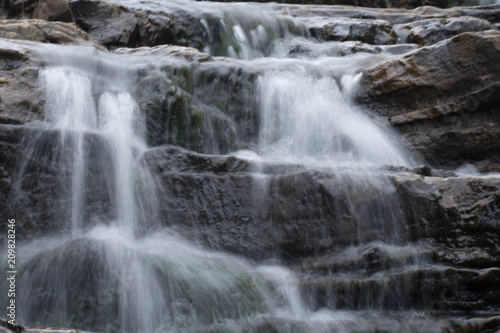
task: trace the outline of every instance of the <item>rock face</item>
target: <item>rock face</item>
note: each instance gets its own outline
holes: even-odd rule
[[[497,60],[500,54],[500,34],[496,30],[477,33],[465,33],[432,46],[423,48],[409,53],[400,58],[382,63],[366,71],[362,77],[360,100],[379,114],[388,117],[393,125],[402,132],[409,143],[433,164],[459,164],[465,161],[484,162],[482,168],[486,170],[498,170],[494,163],[498,163],[499,139],[498,97],[500,76],[500,65]]]
[[[239,62],[228,59],[213,58],[192,48],[169,47],[144,48],[133,51],[118,49],[115,53],[126,53],[138,56],[142,54],[161,55],[185,59],[193,59],[191,63],[173,63],[159,67],[146,68],[140,71],[135,94],[141,108],[145,112],[148,129],[148,141],[150,145],[174,144],[203,153],[225,153],[246,147],[246,143],[255,141],[258,134],[258,111],[257,102],[254,97],[256,80],[259,74],[259,68],[244,66]]]
[[[484,250],[493,258],[499,258],[499,250],[495,244],[498,238],[498,230],[500,218],[500,191],[498,178],[459,178],[453,177],[444,179],[431,177],[395,177],[398,194],[408,206],[403,209],[407,213],[406,218],[422,232],[414,238],[431,237],[440,243],[451,248],[475,248]],[[498,265],[498,259],[491,265]]]
[[[0,89],[1,94],[0,103],[0,123],[5,124],[21,124],[43,119],[42,110],[38,102],[40,96],[37,89],[38,69],[33,63],[28,55],[29,51],[20,44],[3,40],[0,40],[0,62],[1,64],[0,75],[2,82]]]

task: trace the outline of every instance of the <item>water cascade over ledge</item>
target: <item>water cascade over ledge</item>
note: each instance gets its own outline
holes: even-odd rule
[[[443,251],[425,236],[436,228],[427,220],[425,186],[430,186],[429,169],[419,166],[424,162],[390,126],[387,120],[354,102],[365,69],[391,59],[395,55],[362,52],[345,55],[338,44],[314,40],[304,18],[286,14],[289,7],[272,4],[210,4],[176,0],[164,5],[161,1],[140,2],[123,0],[121,4],[169,13],[185,12],[202,27],[204,42],[199,51],[166,47],[97,51],[94,47],[23,44],[37,60],[37,88],[43,119],[22,125],[8,125],[6,131],[21,131],[19,160],[12,181],[9,214],[30,206],[19,218],[22,231],[32,227],[33,235],[20,235],[17,244],[17,323],[28,326],[62,327],[101,332],[442,332],[444,325],[439,315],[461,292],[450,280],[450,268],[436,262]],[[437,179],[440,190],[432,189],[431,208],[454,200],[444,198],[450,186]],[[440,289],[454,293],[439,304],[434,296]],[[418,201],[409,201],[408,187],[419,194]],[[495,308],[485,296],[485,313]],[[0,292],[7,289],[7,281],[1,281]],[[481,270],[483,280],[495,280]],[[460,219],[469,213],[459,211]]]

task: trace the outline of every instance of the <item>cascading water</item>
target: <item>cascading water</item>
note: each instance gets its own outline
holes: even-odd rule
[[[141,153],[147,149],[144,139],[143,118],[132,96],[125,91],[113,91],[113,83],[109,91],[95,91],[92,79],[97,74],[68,67],[53,66],[41,71],[41,81],[46,93],[46,120],[42,128],[58,131],[58,158],[48,162],[59,168],[70,168],[71,177],[60,180],[71,189],[60,198],[59,204],[70,213],[72,236],[61,235],[55,238],[40,239],[21,248],[19,256],[23,263],[19,284],[19,303],[24,305],[19,314],[19,321],[38,325],[73,326],[101,331],[140,332],[180,332],[213,329],[236,329],[247,321],[264,320],[266,316],[282,316],[305,320],[306,312],[302,307],[296,283],[290,272],[282,268],[253,266],[244,260],[223,254],[206,252],[164,229],[143,230],[148,226],[154,226],[156,199],[154,183],[148,172],[140,163]],[[88,192],[93,193],[97,190],[108,192],[98,204],[95,198],[88,200]],[[33,141],[29,154],[40,154],[41,146]],[[102,180],[105,184],[97,184],[91,178]],[[95,208],[108,207],[106,212]]]
[[[322,164],[331,167],[338,163],[357,164],[370,163],[375,166],[390,165],[409,166],[412,158],[397,144],[397,140],[385,132],[364,114],[357,110],[351,103],[351,90],[355,88],[361,74],[340,76],[338,84],[334,78],[320,74],[320,68],[311,66],[309,69],[299,63],[288,68],[267,73],[259,82],[262,109],[261,113],[260,148],[261,155],[286,161],[286,154],[293,160],[287,161],[294,163],[293,158],[303,159],[308,157],[320,159]]]
[[[72,327],[104,332],[230,332],[263,331],[271,321],[284,332],[346,332],[369,329],[374,322],[400,326],[376,311],[333,311],[343,293],[332,288],[330,298],[320,305],[308,291],[308,277],[301,276],[302,282],[286,268],[269,265],[261,266],[233,255],[208,251],[187,241],[159,223],[161,187],[141,158],[148,149],[148,117],[134,98],[139,67],[103,54],[58,56],[53,49],[45,55],[51,64],[41,72],[40,78],[45,94],[45,123],[32,126],[40,133],[27,140],[28,160],[21,168],[19,179],[29,168],[29,156],[45,154],[50,148],[47,164],[60,170],[59,182],[64,191],[54,194],[53,204],[60,207],[62,227],[51,236],[22,244],[18,257],[21,261],[19,280],[19,323]],[[419,265],[419,252],[402,244],[406,238],[404,221],[394,187],[384,166],[412,167],[418,162],[383,126],[352,104],[360,68],[380,58],[362,55],[348,59],[277,59],[245,62],[247,66],[259,68],[253,97],[257,100],[260,124],[257,144],[245,142],[235,155],[261,166],[253,174],[254,207],[257,212],[269,190],[271,173],[264,166],[286,164],[292,168],[309,171],[329,198],[341,198],[332,204],[347,213],[335,221],[324,221],[338,224],[340,252],[333,260],[346,267],[372,254],[373,248],[390,258],[405,252],[404,258],[393,259],[393,267]],[[246,5],[235,11],[225,12],[215,5],[203,5],[208,8],[200,18],[210,41],[204,51],[214,54],[248,59],[272,55],[282,57],[289,54],[274,42],[291,34],[307,36],[302,28],[281,16],[269,15],[268,9],[249,16],[245,10],[262,6]],[[367,295],[365,304],[357,304],[352,308],[375,309],[385,302],[398,303],[395,293],[404,291],[404,283],[395,291],[385,285],[380,295]],[[221,111],[219,105],[202,105],[201,112],[224,115],[224,125],[232,122],[231,117]],[[346,286],[356,273],[332,272],[338,286]],[[202,125],[212,138],[217,136],[216,121],[206,116]],[[193,10],[192,4],[174,1],[171,5]],[[208,153],[219,153],[219,147],[212,143],[205,147]],[[384,278],[373,276],[369,283],[376,285]],[[142,59],[145,68],[158,59]],[[171,93],[177,97],[188,93],[186,89]],[[198,96],[200,105],[207,101]]]

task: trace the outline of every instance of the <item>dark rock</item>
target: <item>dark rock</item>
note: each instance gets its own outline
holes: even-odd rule
[[[72,13],[69,7],[68,0],[39,0],[34,10],[33,14],[33,18],[37,19],[41,19],[51,21],[74,22],[74,18]]]
[[[478,162],[497,156],[500,149],[498,107],[500,72],[500,64],[497,60],[500,55],[500,31],[486,31],[477,33],[464,33],[430,47],[426,47],[409,53],[397,59],[385,61],[366,71],[361,80],[361,90],[359,100],[380,115],[388,117],[393,125],[404,135],[405,139],[433,165],[458,165],[467,161]],[[496,171],[495,167],[489,167],[490,171]]]
[[[496,29],[489,21],[471,17],[464,16],[456,18],[450,18],[430,19],[403,24],[394,26],[394,29],[403,40],[402,41],[406,43],[414,43],[422,45],[431,45],[459,34],[466,32],[475,32]]]
[[[199,21],[186,13],[155,13],[137,10],[132,10],[122,6],[101,1],[89,1],[79,0],[70,2],[70,7],[75,17],[76,23],[102,44],[109,48],[151,46],[166,44],[174,44],[186,46],[194,46],[200,48],[203,43],[204,30]]]
[[[496,267],[500,267],[500,258],[496,255],[491,253],[486,249],[478,247],[453,248],[444,246],[434,245],[431,254],[432,261],[441,264],[452,265],[456,267],[483,268]]]
[[[20,325],[13,325],[8,322],[8,319],[5,319],[0,317],[0,332],[5,333],[20,333],[24,331],[24,327],[23,327]]]
[[[73,22],[74,18],[68,4],[68,0],[3,0],[3,8],[0,8],[0,17],[4,19],[42,19],[52,21]]]
[[[38,3],[38,0],[3,0],[3,7],[7,13],[7,18],[32,18],[33,11],[34,11]]]
[[[16,240],[21,241],[42,235],[54,234],[68,232],[71,227],[71,187],[66,186],[71,183],[71,176],[74,166],[70,157],[73,153],[75,136],[71,135],[65,137],[65,145],[61,145],[62,134],[57,130],[47,130],[33,126],[0,125],[0,145],[2,154],[0,156],[0,170],[2,170],[1,191],[2,202],[0,207],[0,211],[7,216],[16,216]],[[89,161],[89,174],[96,175],[87,179],[86,188],[86,202],[92,209],[87,210],[81,219],[87,223],[81,227],[91,226],[97,222],[95,215],[110,220],[115,218],[116,212],[111,201],[113,185],[113,180],[106,177],[111,171],[111,149],[103,138],[89,132],[83,139],[83,148],[86,157]],[[64,147],[60,149],[53,149],[58,145]]]
[[[371,20],[347,18],[338,18],[314,17],[305,21],[312,36],[322,40],[333,41],[361,41],[370,44],[378,45],[389,44],[393,44],[397,41],[397,37],[392,28],[389,22],[381,20]]]
[[[181,63],[180,67],[168,65],[159,70],[145,70],[139,80],[136,92],[138,102],[146,117],[148,143],[152,146],[167,144],[173,144],[201,152],[208,153],[224,153],[236,149],[237,139],[236,125],[232,119],[225,115],[226,109],[221,109],[224,105],[217,107],[204,104],[195,94],[198,89],[193,89],[193,75],[191,65]],[[200,87],[200,92],[204,88]]]
[[[138,32],[138,19],[133,12],[122,6],[115,4],[101,2],[87,1],[70,2],[70,7],[73,13],[76,22],[79,26],[90,34],[94,38],[107,47],[115,46],[116,47],[122,46],[133,47],[137,46]]]
[[[244,63],[227,59],[218,59],[214,62],[201,63],[199,67],[193,70],[193,97],[210,107],[203,110],[211,121],[210,127],[225,137],[228,144],[219,148],[218,153],[224,153],[248,147],[248,144],[256,144],[259,128],[259,110],[258,101],[255,97],[257,80],[262,70],[256,66],[249,66]],[[228,119],[235,125],[235,131],[226,126]],[[216,139],[208,137],[207,141]]]
[[[0,40],[0,78],[1,82],[0,89],[0,124],[20,124],[43,119],[43,112],[39,102],[40,94],[37,88],[38,82],[38,69],[29,56],[29,48],[20,43],[6,40]]]
[[[247,161],[228,155],[207,155],[194,153],[174,146],[163,147],[151,150],[145,155],[144,159],[154,172],[158,174],[170,173],[203,172],[209,172],[219,174],[244,172],[249,170],[251,166]]]
[[[312,300],[319,308],[324,307],[335,309],[343,308],[354,309],[372,308],[378,306],[391,309],[414,308],[424,308],[428,307],[437,312],[455,310],[453,311],[489,310],[498,309],[500,293],[496,285],[500,278],[500,269],[492,268],[480,270],[449,267],[429,267],[423,266],[390,271],[383,274],[360,276],[356,274],[308,278],[302,283],[302,288],[305,294],[314,295]]]
[[[444,245],[454,248],[479,248],[494,256],[500,255],[498,245],[498,229],[500,218],[500,183],[498,178],[471,178],[453,177],[447,178],[423,177],[401,174],[395,177],[395,182],[398,194],[401,200],[408,224],[413,226],[416,233],[412,236],[416,239],[429,237]]]
[[[157,54],[165,54],[175,50],[171,56],[175,57],[201,59],[190,63],[166,61],[162,63],[159,58],[157,66],[148,66],[140,70],[137,88],[135,95],[141,108],[146,115],[148,126],[148,141],[150,145],[173,144],[203,153],[222,154],[246,147],[250,143],[255,142],[258,135],[258,109],[254,94],[256,80],[259,74],[259,69],[231,59],[212,58],[200,52],[195,52],[188,48],[160,46],[154,49],[143,49],[130,54],[137,55],[151,51]],[[129,53],[129,50],[121,49],[117,53]]]
[[[429,261],[433,256],[431,244],[405,244],[404,246],[394,245],[390,245],[379,242],[374,242],[357,246],[350,246],[340,251],[331,252],[321,256],[306,258],[294,264],[293,269],[298,272],[324,276],[339,273],[346,274],[354,272],[361,273],[365,275],[371,275],[375,273],[396,269],[400,269],[406,266],[421,262]]]
[[[1,184],[1,197],[0,210],[5,216],[16,216],[17,239],[33,236],[49,230],[54,224],[53,218],[59,216],[51,206],[50,199],[43,199],[62,190],[57,181],[57,170],[45,164],[46,160],[39,155],[28,162],[25,161],[27,154],[25,147],[27,145],[26,136],[39,137],[39,131],[23,130],[21,126],[0,125],[0,143],[1,147],[0,164],[2,173]],[[19,171],[26,168],[27,179],[19,179]],[[50,136],[43,139],[41,144],[50,144]],[[48,153],[49,147],[45,147],[41,154]],[[39,174],[36,179],[28,180],[35,174]]]
[[[164,188],[163,223],[179,229],[181,233],[197,239],[215,249],[222,249],[258,258],[282,254],[285,258],[322,252],[333,247],[341,247],[353,242],[392,238],[393,234],[387,234],[385,228],[402,228],[400,221],[392,220],[392,208],[397,212],[398,206],[395,190],[389,179],[369,180],[352,180],[349,176],[299,171],[283,174],[254,175],[245,171],[259,168],[233,157],[207,157],[181,151],[172,152],[172,148],[157,148],[146,153],[144,159],[157,176]],[[355,202],[363,202],[363,209],[351,210]],[[374,206],[381,207],[375,216],[368,211]],[[344,188],[341,184],[351,184]],[[188,162],[193,165],[186,168]],[[387,223],[380,222],[385,218]]]

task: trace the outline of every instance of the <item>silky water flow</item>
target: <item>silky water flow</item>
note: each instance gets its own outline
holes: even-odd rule
[[[397,327],[403,322],[383,314],[381,309],[388,301],[395,310],[405,297],[403,284],[395,290],[383,289],[379,295],[367,295],[359,310],[335,310],[335,291],[330,295],[334,302],[320,307],[301,284],[307,277],[295,275],[290,269],[274,264],[264,265],[230,254],[208,250],[183,238],[159,222],[159,193],[163,190],[141,157],[148,151],[146,118],[134,96],[138,61],[121,63],[118,57],[82,48],[71,49],[63,57],[58,47],[44,50],[49,63],[40,73],[40,85],[44,92],[45,122],[32,125],[33,135],[26,139],[26,163],[20,166],[19,181],[34,168],[29,162],[33,155],[43,159],[47,168],[57,170],[58,191],[49,193],[52,206],[58,207],[57,228],[48,236],[20,244],[18,285],[19,323],[34,326],[71,327],[99,332],[243,332],[265,326],[266,322],[279,323],[279,332],[345,332],[368,329],[376,323]],[[358,69],[382,58],[371,55],[360,55],[347,58],[291,58],[284,56],[278,44],[284,37],[300,42],[307,34],[300,24],[258,12],[261,18],[252,17],[253,29],[242,29],[248,21],[240,10],[230,15],[215,6],[201,19],[211,40],[205,51],[246,59],[245,66],[256,67],[259,73],[253,97],[259,113],[258,145],[247,144],[232,154],[258,166],[252,174],[256,198],[267,194],[269,174],[264,166],[285,165],[280,172],[286,173],[297,168],[308,170],[333,198],[341,198],[350,216],[345,220],[324,222],[339,224],[339,230],[345,230],[336,259],[340,262],[353,261],[363,256],[367,247],[375,247],[387,256],[395,257],[396,267],[419,265],[422,261],[418,250],[406,242],[404,218],[386,165],[411,168],[420,163],[377,118],[356,107],[352,101],[360,76]],[[231,35],[231,43],[226,45],[214,36],[214,23],[206,20],[217,17],[218,36]],[[340,285],[353,278],[348,273],[338,274],[335,278]],[[160,60],[141,57],[141,61],[152,63]]]

